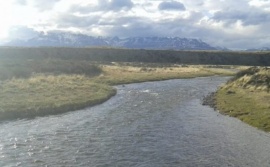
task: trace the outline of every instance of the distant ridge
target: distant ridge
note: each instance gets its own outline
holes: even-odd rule
[[[255,52],[260,51],[270,51],[270,48],[268,47],[261,47],[263,48],[258,48],[248,49],[245,51],[251,51]]]
[[[56,46],[73,47],[109,47],[122,48],[143,49],[147,49],[170,50],[221,50],[221,48],[211,46],[201,40],[190,38],[168,37],[131,37],[127,38],[111,37],[96,37],[80,34],[69,33],[59,32],[50,32],[46,34],[41,33],[37,36],[27,40],[17,39],[1,45],[12,46],[21,46],[32,47],[47,46],[51,46],[58,47]]]

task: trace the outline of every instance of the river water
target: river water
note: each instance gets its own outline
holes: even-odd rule
[[[228,78],[216,77],[173,80],[117,86],[118,94],[108,101],[100,105],[82,110],[44,117],[3,122],[0,123],[0,167],[27,166],[78,166],[101,167],[180,167],[193,167],[200,166],[205,167],[226,166],[270,166],[270,135],[247,125],[234,118],[221,115],[207,106],[201,106],[202,97],[215,90],[220,84],[225,82]]]

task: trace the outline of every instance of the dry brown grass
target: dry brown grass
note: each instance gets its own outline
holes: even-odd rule
[[[236,72],[229,71],[231,70],[221,69],[212,69],[200,67],[193,66],[189,67],[182,67],[180,66],[156,68],[148,67],[140,67],[126,66],[104,65],[103,67],[102,65],[103,74],[95,79],[96,82],[100,83],[104,83],[112,85],[118,84],[122,84],[138,82],[150,81],[154,81],[170,79],[187,78],[202,77],[216,75],[232,75]]]

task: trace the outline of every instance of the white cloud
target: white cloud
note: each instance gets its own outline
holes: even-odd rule
[[[59,30],[72,31],[84,33],[91,35],[118,36],[173,36],[199,38],[213,45],[219,45],[234,48],[245,48],[253,45],[253,47],[270,46],[270,38],[268,31],[270,24],[270,0],[198,0],[194,1],[186,0],[90,0],[57,0],[53,1],[49,0],[12,0],[10,1],[0,1],[0,19],[1,23],[0,32],[0,39],[6,36],[11,27],[26,27],[41,31]]]
[[[251,2],[250,0],[248,4],[252,6],[260,7],[264,8],[265,7],[269,7],[270,5],[270,1],[268,0],[251,0]]]

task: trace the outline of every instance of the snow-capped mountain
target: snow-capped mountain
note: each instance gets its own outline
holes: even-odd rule
[[[109,37],[96,37],[80,34],[67,33],[59,32],[50,32],[47,34],[40,33],[38,36],[27,40],[23,40],[19,39],[10,41],[11,42],[4,44],[11,46],[35,46],[33,47],[42,46],[52,46],[87,47],[114,47],[123,48],[144,49],[161,49],[184,50],[217,50],[217,48],[213,47],[206,43],[200,40],[194,39],[174,37],[131,37],[127,38]]]
[[[215,50],[217,49],[204,42],[200,40],[195,39],[191,39],[175,37],[174,38],[170,37],[134,37],[122,39],[117,38],[107,39],[106,39],[111,46],[118,47],[128,48],[132,48],[137,49],[135,48],[146,49],[163,49],[184,50]]]
[[[17,39],[18,40],[13,40],[6,44],[6,45],[13,46],[69,46],[76,47],[95,46],[107,46],[107,43],[100,37],[95,37],[79,34],[66,33],[56,32],[51,32],[47,34],[40,33],[37,37],[35,37],[27,40]]]

